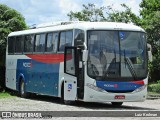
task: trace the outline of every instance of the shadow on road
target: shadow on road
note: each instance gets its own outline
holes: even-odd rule
[[[112,106],[112,104],[110,103],[101,103],[87,102],[83,102],[77,101],[79,102],[74,102],[76,103],[68,106],[73,106],[81,108],[84,108],[98,110],[158,110],[156,109],[155,109],[144,107],[133,106],[123,105],[119,107]],[[53,97],[47,96],[38,95],[34,95],[31,97],[27,99],[29,99],[39,101],[49,102],[51,103],[63,105],[60,101],[60,98]]]
[[[91,109],[104,110],[104,109],[111,110],[157,110],[155,109],[145,107],[131,106],[124,105],[117,107],[119,106],[114,106],[110,103],[95,103],[91,102],[93,103],[78,102],[79,103],[75,106],[82,107],[83,107]]]

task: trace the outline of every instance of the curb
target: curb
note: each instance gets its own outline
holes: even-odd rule
[[[152,99],[150,100],[156,99],[160,99],[160,95],[156,94],[158,95],[154,94],[156,95],[152,94],[154,95],[149,95],[148,94],[147,99]]]

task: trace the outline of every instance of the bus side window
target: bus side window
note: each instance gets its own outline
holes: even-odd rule
[[[84,45],[83,46],[84,40],[84,31],[79,29],[75,29],[74,41],[74,45],[77,46],[83,47]]]
[[[58,33],[48,33],[47,35],[47,39],[46,52],[54,52],[54,54],[57,50],[58,37]]]
[[[58,41],[58,33],[53,33],[53,45],[54,43],[53,47],[53,51],[56,52],[57,51]]]
[[[16,42],[15,47],[15,53],[21,53],[22,54],[23,53],[24,45],[24,37],[22,36],[18,36],[17,35],[16,40],[15,44]]]
[[[45,34],[43,33],[44,34],[40,34],[36,35],[35,48],[35,52],[44,52],[45,50]]]
[[[60,38],[59,51],[64,51],[65,39],[65,32],[60,32]]]
[[[15,50],[15,37],[9,37],[8,40],[8,54],[14,54]]]
[[[73,34],[73,32],[71,31],[66,31],[66,39],[65,46],[72,46]]]
[[[24,42],[24,52],[30,52],[28,53],[33,52],[34,42],[34,35],[26,35],[24,39],[25,39]]]
[[[73,33],[72,30],[68,30],[70,31],[60,32],[60,38],[59,51],[64,51],[65,46],[71,46],[72,44],[73,37]]]

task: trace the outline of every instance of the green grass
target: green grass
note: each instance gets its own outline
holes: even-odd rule
[[[13,96],[6,92],[0,92],[0,98],[2,98],[13,97]]]

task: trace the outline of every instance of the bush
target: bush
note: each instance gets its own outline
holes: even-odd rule
[[[160,93],[160,83],[156,84],[152,84],[148,86],[148,91],[151,92]]]
[[[149,83],[153,83],[158,82],[156,81],[160,79],[160,73],[159,75],[160,71],[160,46],[157,46],[155,51],[156,51],[153,56],[153,61],[148,63],[149,77]]]

